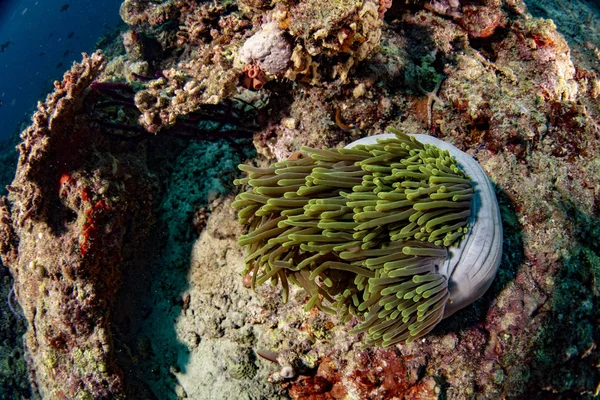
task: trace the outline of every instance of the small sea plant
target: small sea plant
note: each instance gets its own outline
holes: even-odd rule
[[[304,147],[294,156],[263,169],[243,164],[238,167],[248,175],[235,181],[235,185],[247,185],[248,190],[238,195],[232,206],[238,210],[239,222],[248,227],[248,233],[239,238],[239,244],[247,249],[244,274],[250,274],[252,288],[270,281],[282,286],[283,301],[288,301],[290,283],[303,287],[309,297],[305,309],[317,308],[328,313],[337,313],[345,323],[355,316],[361,322],[350,333],[366,332],[366,344],[385,347],[414,340],[428,333],[443,318],[480,297],[491,284],[500,260],[502,234],[497,203],[490,183],[477,162],[452,146],[442,142],[445,150],[433,144],[422,143],[413,136],[388,128],[393,134],[367,144],[356,144],[352,148],[318,149]],[[483,181],[474,183],[449,150],[460,152],[462,158]],[[473,237],[473,224],[480,224],[476,230],[477,237]],[[438,139],[417,135],[430,141]]]

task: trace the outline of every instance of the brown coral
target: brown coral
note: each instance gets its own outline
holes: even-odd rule
[[[175,48],[180,45],[185,51],[163,63],[162,70],[156,73],[158,78],[149,80],[135,98],[136,105],[141,112],[139,123],[150,132],[155,133],[164,128],[173,126],[179,116],[187,115],[207,104],[217,104],[230,97],[235,91],[238,82],[239,70],[234,70],[232,56],[235,48],[243,36],[242,32],[250,25],[247,21],[234,14],[224,15],[225,11],[224,6],[217,4],[198,4],[194,2],[166,2],[160,5],[146,5],[139,10],[137,18],[125,19],[129,24],[143,28],[158,15],[162,15],[164,19],[172,22],[176,30],[155,32],[158,42],[164,48]],[[130,1],[121,6],[122,15],[136,2]],[[174,6],[177,12],[171,10]]]
[[[198,109],[204,104],[217,104],[230,96],[234,91],[238,81],[238,75],[232,68],[231,62],[219,56],[224,49],[219,46],[210,46],[199,50],[196,57],[188,61],[182,62],[177,66],[163,71],[164,76],[149,83],[147,88],[137,93],[135,97],[136,106],[142,113],[139,122],[149,131],[155,133],[161,129],[175,124],[178,116],[186,115]]]

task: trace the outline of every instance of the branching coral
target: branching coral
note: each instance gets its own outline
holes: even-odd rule
[[[468,232],[474,189],[471,182],[448,151],[419,141],[392,129],[397,136],[366,145],[360,144],[351,149],[321,149],[303,148],[297,157],[277,163],[265,169],[239,165],[249,176],[234,183],[250,185],[251,189],[239,195],[233,205],[238,211],[239,222],[249,226],[249,233],[239,238],[239,244],[248,248],[245,273],[251,274],[253,288],[268,281],[282,283],[284,302],[288,299],[289,281],[303,288],[310,297],[305,309],[315,307],[330,314],[337,311],[345,322],[355,315],[364,321],[352,333],[367,332],[367,344],[387,346],[402,342],[409,342],[428,333],[444,316],[450,294],[448,271],[444,268],[450,258],[447,248],[456,244]],[[492,280],[487,279],[483,292]],[[493,273],[498,264],[494,260]]]

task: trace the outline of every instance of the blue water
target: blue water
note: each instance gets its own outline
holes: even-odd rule
[[[81,61],[81,52],[91,52],[95,50],[95,44],[102,35],[111,31],[121,22],[118,11],[122,0],[103,0],[99,1],[87,0],[0,0],[0,141],[9,137],[19,130],[19,122],[29,120],[37,101],[52,91],[53,82],[61,77],[74,61]]]

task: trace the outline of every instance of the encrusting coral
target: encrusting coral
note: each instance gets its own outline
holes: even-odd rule
[[[304,148],[295,156],[262,169],[240,164],[248,177],[234,181],[238,185],[248,184],[251,188],[238,196],[232,207],[238,209],[238,222],[249,226],[249,232],[238,239],[239,244],[247,248],[245,275],[250,273],[253,287],[269,281],[282,284],[284,302],[288,297],[290,282],[302,287],[310,297],[305,309],[315,307],[329,313],[338,313],[345,322],[355,316],[364,321],[350,333],[367,332],[366,344],[386,347],[402,342],[409,342],[426,334],[443,318],[480,297],[490,285],[499,263],[501,247],[501,230],[493,230],[489,237],[476,239],[475,252],[463,246],[449,252],[448,248],[463,242],[473,243],[469,234],[472,213],[477,212],[481,202],[473,184],[449,152],[430,144],[422,144],[413,137],[389,128],[397,136],[380,140],[375,144],[357,144],[353,148],[333,149]],[[448,283],[455,269],[468,280],[478,275],[461,290],[460,282]],[[457,267],[458,260],[469,260],[477,271],[464,276],[464,268]],[[454,292],[458,301],[446,311]],[[490,216],[500,216],[496,204]],[[491,250],[493,254],[488,260],[486,253]],[[491,188],[487,181],[482,185],[487,189]],[[499,223],[499,217],[489,220]]]

